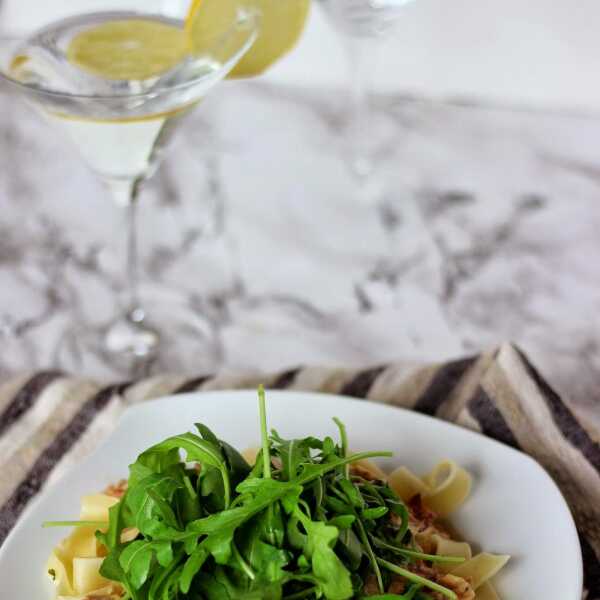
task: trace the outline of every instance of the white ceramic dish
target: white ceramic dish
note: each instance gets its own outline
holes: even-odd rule
[[[411,412],[336,396],[290,392],[269,392],[268,397],[269,426],[277,428],[284,437],[337,435],[330,417],[337,416],[347,424],[352,450],[393,450],[396,456],[381,462],[385,470],[402,463],[419,472],[426,471],[442,458],[451,458],[468,469],[475,477],[474,494],[452,520],[468,539],[487,551],[512,554],[513,559],[494,582],[503,600],[528,600],[533,596],[547,600],[581,600],[582,564],[578,538],[570,512],[556,485],[538,464],[524,455],[475,433]],[[167,436],[192,429],[194,422],[203,421],[221,437],[241,448],[256,445],[259,436],[256,393],[238,391],[190,394],[160,399],[133,407],[126,412],[108,440],[59,483],[45,490],[25,514],[0,550],[1,597],[12,600],[47,600],[53,597],[53,588],[44,573],[45,561],[52,547],[66,532],[59,530],[43,530],[40,525],[45,520],[77,517],[80,496],[103,488],[107,483],[126,476],[128,466],[140,451]]]

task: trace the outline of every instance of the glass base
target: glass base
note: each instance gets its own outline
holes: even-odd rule
[[[134,309],[108,326],[104,335],[104,345],[108,353],[134,357],[142,359],[153,357],[160,348],[160,334],[155,328],[147,324],[145,312],[141,309]]]
[[[148,314],[139,308],[108,323],[98,324],[80,324],[69,326],[62,336],[57,351],[56,362],[59,368],[71,373],[101,377],[135,379],[157,373],[172,373],[197,376],[216,372],[223,361],[223,351],[217,328],[189,307],[179,306],[167,309],[163,306],[148,309]]]

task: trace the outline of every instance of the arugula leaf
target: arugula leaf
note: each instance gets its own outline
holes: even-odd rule
[[[206,538],[204,544],[206,548],[214,558],[216,563],[224,565],[228,563],[232,555],[233,549],[232,550],[233,539],[236,527],[232,526],[214,533]]]
[[[203,510],[194,485],[190,475],[183,473],[182,478],[183,488],[176,491],[174,496],[176,508],[175,509],[180,523],[186,523],[201,518]]]
[[[288,521],[286,528],[287,540],[292,549],[299,550],[303,550],[306,544],[306,535],[299,530],[300,520],[296,517],[292,516]]]
[[[356,520],[356,515],[340,515],[331,519],[328,524],[341,530],[345,530],[350,529]]]
[[[169,567],[162,569],[158,571],[150,586],[148,591],[147,600],[168,600],[176,597],[179,582],[183,568],[178,562],[178,560],[174,560]]]
[[[337,546],[338,550],[345,559],[350,570],[353,572],[357,571],[361,565],[364,554],[363,545],[352,528],[340,530]]]
[[[386,542],[370,534],[370,538],[374,546],[412,559],[421,560],[431,562],[454,563],[459,564],[465,562],[465,558],[463,557],[449,556],[436,554],[436,555],[429,554],[397,546]]]
[[[180,589],[182,593],[186,594],[189,592],[193,579],[200,570],[210,555],[209,550],[202,544],[196,548],[186,561],[183,568],[180,580]]]
[[[180,457],[178,448],[173,448],[170,450],[160,449],[153,447],[139,455],[136,462],[129,466],[129,486],[133,487],[142,479],[154,473],[164,473],[169,467],[180,464]]]
[[[224,567],[218,566],[213,571],[200,579],[198,587],[202,594],[202,597],[208,600],[267,600],[268,596],[263,594],[263,590],[259,589],[252,590],[250,585],[246,582],[238,580],[232,573],[228,573]]]
[[[263,468],[263,476],[266,480],[271,478],[271,465],[270,446],[268,436],[265,398],[265,392],[264,387],[261,383],[258,390],[259,404],[259,414],[261,430],[261,445],[262,453],[261,453]]]
[[[223,440],[219,440],[215,434],[205,425],[197,422],[195,425],[203,439],[204,439],[220,447],[224,458],[226,462],[232,487],[235,487],[249,475],[251,467],[239,452],[232,446]]]
[[[254,549],[253,556],[253,565],[266,581],[273,583],[276,582],[282,582],[287,578],[287,574],[283,569],[289,564],[290,558],[290,553],[286,551],[270,545],[259,540]]]
[[[303,463],[300,475],[294,481],[302,485],[305,485],[320,477],[322,477],[328,473],[346,465],[368,458],[383,457],[392,457],[392,452],[364,452],[358,453],[342,458],[332,459],[323,463]]]
[[[153,576],[152,581],[147,592],[147,597],[142,600],[161,600],[164,598],[169,598],[169,590],[174,590],[181,576],[183,569],[180,562],[183,556],[182,550],[177,550],[174,554],[173,561],[166,567],[156,567]]]
[[[107,531],[104,533],[96,532],[96,536],[99,542],[103,544],[107,549],[111,550],[117,548],[120,542],[120,534],[124,527],[123,520],[124,497],[119,502],[109,508],[109,525]],[[125,497],[128,496],[126,492]]]
[[[164,539],[177,534],[181,529],[171,505],[176,491],[183,488],[183,484],[165,474],[153,474],[140,481],[134,486],[129,488],[124,501],[124,507],[131,513],[127,525],[136,527],[141,533],[154,539],[160,537]]]
[[[376,520],[381,518],[388,514],[389,510],[385,505],[377,507],[366,509],[362,511],[362,515],[363,519],[372,520]]]
[[[298,508],[293,514],[301,523],[306,532],[306,541],[304,552],[311,562],[314,575],[324,596],[329,600],[347,600],[353,596],[353,588],[349,572],[333,549],[339,534],[338,529],[322,522],[315,522],[306,517]]]
[[[225,500],[225,490],[223,476],[220,470],[210,466],[204,466],[197,480],[198,493],[202,496],[202,506],[209,512],[217,512],[227,508]]]
[[[341,456],[345,458],[349,452],[349,446],[347,432],[346,428],[343,422],[339,418],[335,417],[332,419],[338,428],[340,436],[341,452]],[[345,477],[349,479],[350,471],[350,464],[345,464],[343,471]]]
[[[119,582],[125,589],[131,600],[142,600],[138,591],[132,583],[122,568],[119,559],[121,551],[121,547],[117,547],[112,549],[110,553],[102,562],[99,572],[106,579]]]
[[[361,509],[365,506],[365,502],[363,497],[359,491],[352,482],[347,479],[341,479],[338,484],[341,490],[347,499],[351,504],[355,508]]]
[[[175,451],[184,450],[186,454],[186,460],[189,462],[195,462],[218,469],[222,476],[225,496],[225,507],[229,506],[230,502],[231,486],[227,466],[221,447],[217,444],[202,438],[192,433],[185,433],[167,439],[151,448],[147,453],[154,454],[169,453]]]
[[[275,480],[264,480],[248,479],[238,486],[238,491],[242,494],[247,493],[250,497],[244,505],[229,509],[189,523],[186,528],[186,533],[174,536],[179,540],[183,540],[194,535],[208,535],[217,533],[223,529],[236,528],[278,500],[282,501],[284,507],[296,503],[302,492],[302,487],[293,483],[279,482]]]
[[[140,589],[147,580],[154,557],[156,556],[159,564],[164,567],[168,566],[173,560],[173,553],[171,544],[167,542],[154,542],[143,540],[131,542],[124,547],[119,556],[119,563],[124,572],[128,575],[132,585],[136,589]]]
[[[308,437],[301,439],[294,439],[288,440],[281,438],[277,432],[273,430],[271,436],[274,443],[273,448],[281,463],[280,479],[284,481],[289,481],[293,479],[297,476],[301,464],[313,462],[311,455],[311,450],[322,450],[323,446],[323,442],[313,437]]]
[[[266,510],[252,519],[238,530],[236,537],[240,551],[254,571],[270,582],[282,581],[288,576],[282,570],[288,564],[291,558],[291,553],[269,543],[271,537],[268,530],[269,520]],[[276,537],[283,542],[284,532],[283,518],[280,525],[281,530]]]

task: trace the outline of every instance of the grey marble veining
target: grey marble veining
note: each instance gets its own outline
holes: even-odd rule
[[[142,204],[143,295],[152,303],[191,305],[206,318],[206,335],[216,340],[219,351],[211,362],[198,357],[198,369],[276,369],[301,364],[367,364],[398,359],[440,360],[490,347],[505,339],[518,342],[557,389],[584,410],[600,413],[600,160],[600,119],[381,97],[376,99],[374,128],[382,132],[374,183],[360,192],[341,159],[344,94],[334,91],[315,92],[260,84],[228,83],[210,97],[177,139],[162,169],[148,184]],[[110,317],[122,292],[122,217],[67,143],[16,97],[0,95],[0,371],[4,373],[55,365],[65,353],[64,330],[70,324]],[[126,375],[98,362],[87,369],[90,376],[121,378]],[[183,354],[195,353],[198,342],[190,332],[181,332]],[[177,370],[179,355],[174,353],[153,370]]]

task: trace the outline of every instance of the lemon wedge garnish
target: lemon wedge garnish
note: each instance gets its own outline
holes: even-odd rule
[[[67,60],[82,69],[103,78],[113,80],[145,80],[159,76],[174,67],[184,59],[188,49],[186,36],[180,28],[153,20],[135,19],[124,19],[107,22],[82,31],[72,38],[67,50]]]
[[[192,53],[199,53],[209,48],[219,34],[225,34],[234,22],[240,8],[257,11],[260,16],[260,29],[257,39],[230,74],[229,77],[253,77],[261,74],[295,46],[303,32],[310,8],[310,0],[192,0],[185,27]]]
[[[261,74],[294,48],[303,33],[310,9],[310,0],[244,0],[244,3],[259,10],[261,15],[261,26],[258,38],[253,45],[229,75],[230,78],[241,77],[253,77]]]
[[[212,51],[220,38],[225,36],[234,26],[238,17],[238,12],[240,5],[240,0],[192,0],[185,21],[184,27],[188,42],[190,54],[199,54]]]
[[[303,32],[310,6],[310,0],[192,0],[183,28],[150,19],[123,19],[111,21],[83,30],[73,37],[67,49],[67,61],[85,71],[109,80],[146,80],[163,74],[173,68],[189,54],[198,55],[205,53],[220,62],[225,62],[242,48],[247,38],[247,32],[234,30],[241,9],[256,10],[260,16],[260,31],[253,45],[230,74],[230,77],[250,77],[259,75],[294,47]]]

